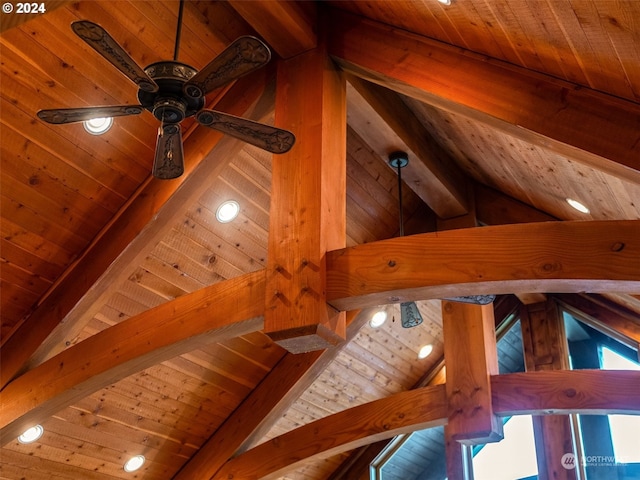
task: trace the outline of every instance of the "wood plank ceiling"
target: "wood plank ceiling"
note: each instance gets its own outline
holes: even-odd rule
[[[408,151],[411,163],[404,173],[403,210],[407,234],[470,226],[560,220],[640,220],[640,3],[634,1],[454,0],[449,8],[433,0],[271,2],[267,10],[260,2],[187,1],[179,60],[200,69],[240,35],[251,34],[264,38],[277,56],[287,58],[314,47],[316,35],[328,35],[329,50],[347,74],[347,245],[356,245],[398,236],[397,175],[385,162],[392,150]],[[2,17],[0,89],[1,289],[3,384],[62,351],[139,314],[195,291],[266,267],[272,155],[184,121],[186,175],[167,183],[150,178],[157,124],[150,114],[121,118],[105,136],[88,136],[80,125],[52,126],[36,120],[38,109],[136,103],[136,88],[70,31],[70,22],[85,18],[101,24],[141,66],[173,56],[178,1],[49,2],[47,14]],[[259,419],[249,417],[248,402],[257,401],[271,379],[313,360],[307,353],[295,360],[259,330],[182,352],[69,403],[39,420],[46,432],[39,442],[27,446],[8,438],[0,452],[0,478],[42,479],[188,478],[183,466],[223,463],[234,454],[318,418],[414,387],[437,366],[442,355],[442,325],[439,300],[419,301],[425,323],[417,330],[400,329],[398,305],[386,306],[391,320],[377,330],[367,324],[370,309],[350,319],[347,343],[324,357],[289,390],[275,388],[272,410]],[[358,70],[346,50],[359,48],[350,31],[371,26],[419,46],[423,40],[447,53],[452,76],[439,78],[439,71],[427,72],[435,90],[401,86],[408,63],[376,72]],[[539,121],[535,105],[522,105],[513,83],[492,86],[512,96],[501,98],[485,80],[455,69],[467,59],[500,72],[501,78],[525,78],[528,85],[557,84],[563,98],[554,98],[541,88],[529,93],[547,107],[573,112],[574,119],[597,119],[599,105],[614,106],[616,115],[597,120],[610,127],[602,136],[566,144],[562,137],[580,129],[555,116]],[[275,69],[268,67],[210,95],[207,103],[214,108],[273,124]],[[347,456],[343,453],[290,472],[283,479],[327,479]],[[632,324],[640,325],[640,296],[603,292],[628,311]],[[239,219],[223,225],[214,218],[219,203],[232,198],[242,206]],[[136,475],[124,472],[122,463],[133,454],[144,454],[148,462]],[[243,438],[234,438],[229,426],[245,420],[253,424]],[[226,442],[233,449],[225,456],[203,446]],[[435,347],[430,357],[418,361],[416,352],[427,342]],[[589,213],[576,212],[564,199],[577,199],[589,207]],[[544,134],[546,127],[559,129],[558,136]],[[503,111],[524,119],[514,124]],[[584,98],[593,98],[593,112],[586,107]]]

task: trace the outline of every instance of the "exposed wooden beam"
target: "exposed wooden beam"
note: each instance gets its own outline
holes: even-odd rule
[[[345,313],[335,311],[326,304],[326,275],[325,252],[346,246],[346,106],[345,79],[328,56],[322,45],[315,49],[278,64],[278,86],[276,96],[276,123],[296,133],[297,140],[290,152],[273,158],[267,265],[267,300],[265,312],[265,331],[277,344],[294,353],[323,349],[345,339]]]
[[[447,412],[446,389],[444,384],[400,393],[328,416],[268,441],[228,461],[212,479],[242,478],[246,480],[275,478],[307,462],[326,457],[403,433],[445,424]],[[640,382],[640,372],[628,371],[575,370],[571,371],[533,372],[491,376],[493,410],[500,416],[531,414],[581,413],[588,414],[623,413],[640,415],[640,398],[637,394],[637,386]]]
[[[640,371],[588,370],[560,370],[517,373],[492,376],[492,394],[494,410],[499,416],[565,414],[577,413],[601,415],[616,413],[640,415],[640,397],[637,392],[640,384]]]
[[[99,310],[106,299],[115,291],[130,272],[130,267],[142,258],[174,223],[172,219],[209,186],[211,178],[215,178],[242,146],[240,142],[226,138],[216,132],[200,127],[185,140],[185,174],[176,180],[166,181],[149,178],[120,212],[76,262],[69,268],[44,300],[20,326],[3,346],[0,352],[0,388],[8,383],[18,372],[31,368],[64,349]],[[220,110],[236,115],[250,114],[261,117],[273,108],[273,89],[265,94],[268,72],[264,69],[238,81],[216,105]],[[189,175],[198,167],[196,175]]]
[[[245,0],[231,0],[230,4],[275,50],[282,58],[287,59],[317,47],[317,14],[315,2],[272,0],[249,1]]]
[[[587,165],[625,179],[640,182],[640,104],[612,96],[455,47],[387,25],[333,9],[331,15],[330,52],[345,71],[437,107],[492,125],[519,138],[578,160]]]
[[[402,172],[402,177],[406,184],[441,218],[449,218],[464,215],[468,211],[465,175],[447,153],[424,127],[396,93],[356,77],[350,77],[349,84],[353,87],[348,89],[348,112],[349,124],[387,164],[389,153],[399,150],[405,151],[409,155],[410,163]]]
[[[540,371],[561,370],[569,368],[569,355],[561,312],[557,304],[553,299],[544,302],[522,306],[520,314],[525,365],[527,371]],[[577,456],[570,415],[539,416],[532,416],[538,472],[544,478],[572,480],[577,478],[577,469],[566,469],[562,462],[563,457],[567,452]]]
[[[263,329],[264,269],[213,285],[183,296],[128,319],[85,340],[66,350],[11,382],[0,394],[0,445],[14,439],[24,430],[80,399],[129,375],[181,354],[211,343],[257,331]]]
[[[337,356],[348,343],[344,341],[341,345],[322,351],[314,351],[296,355],[287,352],[265,378],[234,411],[173,479],[184,480],[195,478],[211,478],[234,454],[247,450],[256,441],[263,437],[276,421],[280,419],[288,408]],[[347,339],[352,338],[370,317],[370,312],[347,312]]]
[[[531,224],[484,227],[423,234],[360,245],[327,253],[327,299],[335,308],[347,310],[404,301],[492,293],[522,293],[551,291],[568,293],[614,291],[633,293],[640,291],[640,272],[637,268],[640,257],[640,221],[596,221],[592,222],[550,222]]]
[[[499,441],[503,438],[502,423],[492,411],[490,375],[498,375],[498,366],[493,305],[476,305],[447,301],[443,301],[442,309],[445,362],[447,366],[446,383],[448,410],[447,436],[453,440],[466,444],[480,444]]]
[[[334,414],[301,427],[262,444],[231,460],[212,478],[217,479],[239,478],[246,479],[265,479],[274,478],[313,458],[323,458],[403,433],[445,424],[446,418],[446,398],[444,384],[420,389],[403,392]]]

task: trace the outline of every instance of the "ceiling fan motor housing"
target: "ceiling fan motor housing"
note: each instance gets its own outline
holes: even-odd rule
[[[149,92],[139,88],[138,97],[141,104],[163,123],[179,123],[186,118],[192,116],[204,107],[204,96],[194,98],[183,94],[183,85],[196,74],[197,70],[190,66],[179,62],[171,61],[163,61],[151,64],[144,69],[145,73],[156,82],[159,88],[157,92]]]

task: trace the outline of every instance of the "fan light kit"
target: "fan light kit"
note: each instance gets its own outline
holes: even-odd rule
[[[27,444],[32,443],[36,441],[43,435],[44,431],[43,427],[40,425],[35,425],[24,432],[18,437],[18,441],[22,444]]]
[[[289,151],[295,142],[295,137],[291,132],[217,111],[204,109],[206,94],[266,65],[272,56],[269,48],[260,40],[251,36],[242,36],[236,40],[200,71],[186,64],[177,61],[182,23],[184,0],[180,2],[173,60],[156,62],[142,69],[116,41],[98,24],[85,20],[73,22],[71,26],[75,34],[138,86],[138,105],[123,105],[96,107],[40,110],[37,114],[40,119],[51,124],[63,124],[90,121],[100,118],[135,115],[141,114],[145,110],[150,111],[160,123],[156,145],[156,150],[152,173],[158,179],[170,179],[178,177],[184,172],[184,161],[182,135],[180,123],[186,118],[193,116],[200,125],[216,130],[273,153],[280,154]]]
[[[100,135],[106,133],[110,129],[113,124],[113,117],[100,117],[98,118],[94,118],[84,121],[83,124],[84,129],[89,133],[93,135]]]
[[[137,455],[132,457],[125,463],[123,468],[125,472],[129,472],[128,473],[136,471],[141,468],[144,464],[146,460],[143,455]]]

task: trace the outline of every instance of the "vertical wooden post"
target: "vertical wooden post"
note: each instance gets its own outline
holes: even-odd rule
[[[521,322],[526,370],[531,371],[568,369],[568,355],[562,318],[558,305],[552,300],[544,302],[521,306]],[[539,478],[576,480],[578,465],[570,416],[566,415],[554,415],[552,416],[533,416],[533,423]],[[574,463],[565,463],[568,457]]]
[[[323,349],[342,341],[345,336],[345,315],[330,308],[326,302],[326,284],[325,253],[329,250],[343,248],[346,243],[346,86],[344,78],[331,61],[322,42],[318,48],[279,63],[276,99],[276,125],[296,133],[296,143],[289,153],[273,157],[272,185],[267,267],[267,292],[265,318],[265,331],[274,341],[293,353]]]
[[[498,368],[493,309],[493,305],[477,305],[443,301],[443,316],[444,348],[446,371],[446,388],[449,406],[448,428],[452,439],[465,444],[477,444],[502,440],[502,421],[494,415],[492,408],[490,376],[498,374]]]

